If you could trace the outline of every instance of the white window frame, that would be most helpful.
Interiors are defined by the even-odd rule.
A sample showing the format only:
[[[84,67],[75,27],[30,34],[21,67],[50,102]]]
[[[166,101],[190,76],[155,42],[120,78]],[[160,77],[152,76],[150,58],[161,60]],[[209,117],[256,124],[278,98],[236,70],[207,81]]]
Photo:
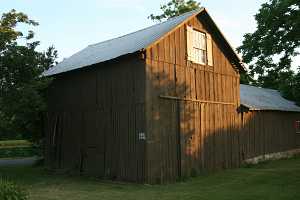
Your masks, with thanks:
[[[194,29],[190,26],[187,26],[187,58],[188,60],[198,64],[205,65],[213,66],[212,51],[212,42],[210,34],[202,32],[198,30]]]

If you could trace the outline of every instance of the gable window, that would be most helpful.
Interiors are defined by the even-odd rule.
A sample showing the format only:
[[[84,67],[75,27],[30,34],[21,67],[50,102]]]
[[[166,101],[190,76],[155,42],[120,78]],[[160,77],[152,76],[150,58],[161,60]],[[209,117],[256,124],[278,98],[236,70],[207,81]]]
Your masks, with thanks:
[[[300,121],[296,121],[295,124],[296,133],[299,133],[300,135]]]
[[[187,50],[188,60],[198,64],[213,66],[212,51],[212,42],[210,34],[201,32],[193,29],[192,27],[188,26],[187,27]]]

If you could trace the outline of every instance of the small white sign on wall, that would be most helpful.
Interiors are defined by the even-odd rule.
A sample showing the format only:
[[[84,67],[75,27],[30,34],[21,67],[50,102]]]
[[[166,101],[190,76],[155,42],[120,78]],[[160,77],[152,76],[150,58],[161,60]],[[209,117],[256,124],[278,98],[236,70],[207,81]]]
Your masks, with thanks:
[[[144,132],[140,132],[138,135],[139,140],[146,140],[146,136]]]

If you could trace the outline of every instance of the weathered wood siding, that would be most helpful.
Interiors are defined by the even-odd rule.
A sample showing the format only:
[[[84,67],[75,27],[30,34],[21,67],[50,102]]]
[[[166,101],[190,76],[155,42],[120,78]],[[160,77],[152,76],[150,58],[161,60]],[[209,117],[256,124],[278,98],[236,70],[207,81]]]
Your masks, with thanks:
[[[282,151],[300,147],[300,136],[295,133],[294,121],[300,118],[299,113],[262,111],[252,111],[245,113],[239,113],[240,101],[240,95],[239,72],[231,62],[228,46],[224,45],[224,41],[219,34],[215,34],[216,29],[208,25],[207,17],[199,15],[178,27],[144,51],[116,59],[84,69],[58,75],[49,89],[49,111],[46,118],[46,163],[53,168],[72,171],[120,180],[153,183],[162,183],[173,182],[180,178],[196,175],[201,172],[241,166],[243,160],[264,154]],[[200,31],[209,33],[212,37],[213,66],[194,64],[187,60],[186,43],[186,28],[187,24]],[[145,140],[138,137],[140,133],[145,133]]]
[[[261,155],[285,151],[298,148],[300,147],[298,143],[298,136],[296,133],[295,125],[295,121],[300,119],[300,113],[289,112],[273,111],[250,111],[241,115],[242,129],[239,136],[240,140],[240,152],[242,159],[246,159],[255,157]]]
[[[180,177],[189,176],[197,173],[202,170],[209,170],[217,168],[233,167],[239,165],[239,150],[235,144],[238,140],[238,136],[239,126],[237,108],[239,104],[239,73],[234,68],[227,57],[226,52],[219,41],[210,30],[204,21],[196,17],[177,28],[161,40],[146,50],[146,94],[147,166],[147,181],[152,183],[163,182],[171,182]],[[213,47],[213,67],[202,65],[194,64],[187,60],[186,45],[186,24],[203,32],[207,32],[212,35]]]
[[[145,117],[144,113],[145,91],[144,62],[135,55],[96,65],[89,69],[79,70],[57,76],[54,81],[49,90],[49,111],[47,115],[46,131],[46,157],[47,165],[57,169],[76,171],[85,174],[108,177],[112,179],[141,182],[144,182],[144,164],[145,142],[138,139],[138,132],[145,132]]]

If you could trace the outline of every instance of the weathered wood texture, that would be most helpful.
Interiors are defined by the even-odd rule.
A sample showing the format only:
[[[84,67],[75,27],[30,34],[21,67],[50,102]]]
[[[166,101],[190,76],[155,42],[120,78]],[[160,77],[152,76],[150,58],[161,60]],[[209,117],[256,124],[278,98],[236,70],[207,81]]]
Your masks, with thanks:
[[[144,103],[145,94],[144,89],[144,62],[135,55],[100,64],[90,69],[68,73],[57,76],[49,90],[49,111],[47,115],[46,132],[47,142],[46,157],[48,165],[58,169],[76,171],[81,173],[121,180],[140,182],[144,182],[144,177],[145,141],[138,139],[138,133],[145,132]]]
[[[234,144],[237,140],[237,130],[233,131],[238,125],[238,115],[236,111],[239,104],[239,74],[234,68],[227,57],[222,45],[210,30],[204,21],[195,17],[173,31],[161,40],[146,50],[146,102],[147,156],[147,181],[152,183],[171,182],[180,177],[189,176],[202,170],[224,167],[238,166],[238,149],[234,149]],[[200,31],[212,34],[213,66],[194,64],[187,60],[186,43],[186,24]],[[167,96],[170,98],[162,98],[159,96]]]
[[[216,30],[208,25],[206,17],[200,15],[186,22],[142,52],[116,59],[82,70],[78,70],[57,76],[49,90],[49,110],[47,114],[46,133],[46,163],[53,168],[73,171],[120,180],[153,183],[164,183],[173,182],[180,178],[195,175],[202,172],[237,167],[246,159],[263,154],[293,149],[300,146],[300,135],[296,136],[294,123],[299,114],[287,112],[255,111],[241,114],[238,110],[240,103],[239,73],[232,63],[227,48],[219,34],[215,34]],[[187,60],[186,45],[186,24],[200,31],[209,33],[212,37],[213,66],[194,64]],[[145,140],[139,138],[139,133],[145,133]]]
[[[289,112],[271,111],[249,111],[251,112],[243,113],[241,117],[243,126],[243,127],[240,133],[240,153],[243,160],[261,155],[273,153],[278,152],[283,152],[288,150],[295,149],[300,147],[297,143],[297,136],[294,124],[296,120],[300,119],[300,113]]]
[[[293,114],[277,112],[250,112],[243,115],[237,112],[240,105],[239,73],[230,62],[222,43],[202,16],[194,18],[177,28],[153,45],[146,49],[146,128],[147,132],[146,163],[147,168],[146,180],[150,183],[161,183],[172,182],[181,177],[192,176],[202,172],[227,168],[232,168],[240,166],[243,160],[258,155],[296,148],[295,141],[295,135]],[[186,43],[186,24],[202,32],[212,34],[213,66],[194,64],[187,60]]]

